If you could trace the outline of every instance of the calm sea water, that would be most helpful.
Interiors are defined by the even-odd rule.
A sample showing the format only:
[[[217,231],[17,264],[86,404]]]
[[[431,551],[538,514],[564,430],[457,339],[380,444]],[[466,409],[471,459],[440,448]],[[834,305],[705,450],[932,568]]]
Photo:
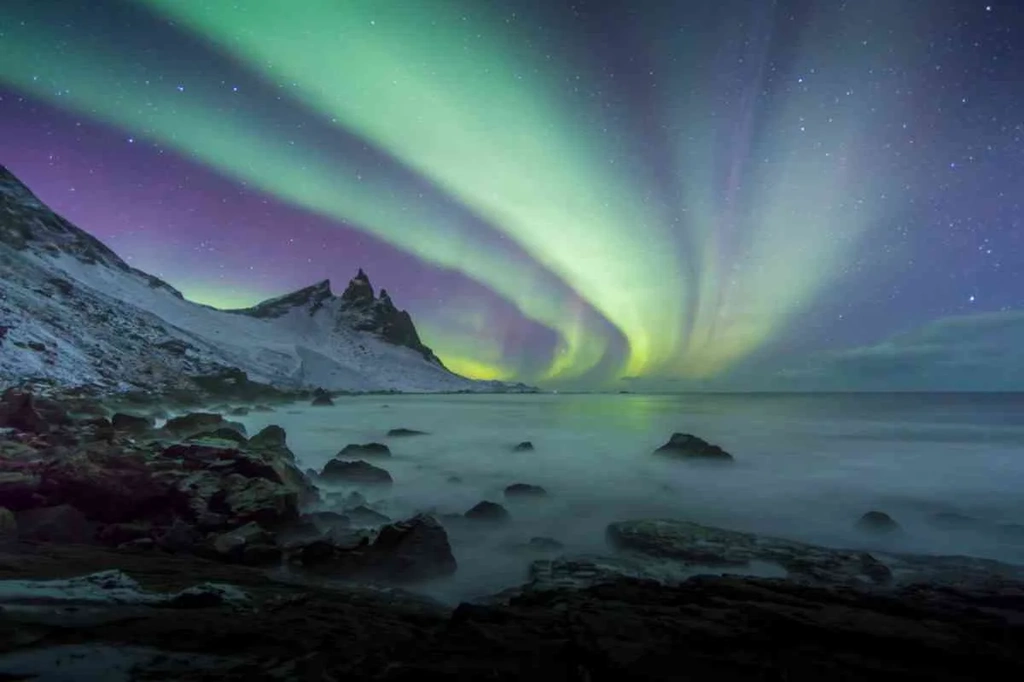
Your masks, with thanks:
[[[1024,394],[735,394],[664,396],[616,395],[361,396],[337,398],[335,407],[283,407],[277,413],[251,415],[243,420],[251,431],[271,423],[282,425],[303,467],[320,468],[347,443],[388,442],[395,456],[378,462],[396,479],[391,490],[365,491],[374,506],[396,519],[423,510],[461,513],[484,498],[507,505],[514,521],[504,528],[451,533],[460,574],[445,588],[461,597],[519,584],[532,557],[513,547],[533,536],[550,536],[566,544],[566,553],[605,551],[604,528],[611,521],[655,516],[672,517],[837,546],[870,547],[917,552],[968,554],[1024,563],[1024,530],[1006,524],[1024,524]],[[734,467],[711,467],[657,458],[650,453],[676,431],[690,432],[725,448],[737,458]],[[897,539],[867,538],[852,528],[860,515],[875,508],[891,514],[907,531]],[[503,487],[516,482],[538,484],[550,491],[546,500],[504,501]],[[932,517],[938,513],[958,513],[978,519],[966,529],[938,528]],[[387,439],[386,431],[397,426],[428,431],[428,436]],[[532,440],[535,452],[511,452],[512,444]]]

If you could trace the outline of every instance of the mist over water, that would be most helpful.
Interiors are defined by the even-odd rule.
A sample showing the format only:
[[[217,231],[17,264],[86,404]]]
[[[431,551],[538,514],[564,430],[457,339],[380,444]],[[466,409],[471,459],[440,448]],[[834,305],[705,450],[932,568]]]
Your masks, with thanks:
[[[938,554],[966,554],[1024,563],[1024,528],[998,529],[995,524],[1024,524],[1024,394],[847,394],[815,395],[750,394],[663,396],[621,395],[408,395],[340,397],[333,407],[282,406],[278,412],[241,418],[251,432],[271,423],[284,427],[301,467],[319,470],[347,444],[376,441],[388,444],[394,456],[366,460],[389,471],[396,482],[389,488],[338,487],[339,491],[360,489],[373,507],[397,520],[424,511],[461,514],[483,499],[501,503],[511,512],[512,522],[501,526],[462,524],[447,527],[459,568],[456,576],[421,587],[428,594],[447,599],[467,599],[523,583],[530,561],[545,556],[515,547],[535,536],[553,537],[565,545],[564,553],[606,552],[604,529],[612,521],[649,517],[671,517],[828,545]],[[734,466],[712,465],[660,458],[650,454],[676,431],[688,432],[720,445],[736,457]],[[891,514],[907,532],[891,538],[868,537],[852,528],[859,516],[874,508]],[[548,496],[506,501],[503,488],[516,482],[544,486]],[[937,527],[931,516],[945,511],[977,518],[969,528],[950,530]],[[427,431],[431,435],[388,439],[387,430],[400,427]],[[535,451],[512,452],[513,444],[532,440]]]

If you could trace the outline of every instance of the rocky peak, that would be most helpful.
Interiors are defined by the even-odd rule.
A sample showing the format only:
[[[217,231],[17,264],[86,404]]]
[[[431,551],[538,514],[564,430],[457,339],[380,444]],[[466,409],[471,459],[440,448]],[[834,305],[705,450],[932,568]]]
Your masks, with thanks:
[[[281,317],[289,311],[296,308],[307,308],[311,316],[333,297],[329,278],[325,279],[312,285],[282,296],[264,301],[251,308],[237,312],[260,318],[272,318]]]
[[[366,305],[372,304],[375,298],[373,289],[368,277],[361,267],[355,276],[349,282],[347,287],[341,296],[342,300],[349,304]]]

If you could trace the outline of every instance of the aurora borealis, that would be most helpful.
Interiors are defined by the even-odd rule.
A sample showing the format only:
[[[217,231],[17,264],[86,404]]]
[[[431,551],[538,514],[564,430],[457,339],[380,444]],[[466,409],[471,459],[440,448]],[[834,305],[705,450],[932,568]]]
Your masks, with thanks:
[[[805,356],[868,346],[953,315],[1012,314],[1024,305],[1020,226],[1024,179],[1024,94],[1010,86],[1024,70],[1024,10],[1011,4],[897,0],[801,2],[586,2],[415,0],[200,1],[158,0],[37,0],[0,6],[0,158],[56,210],[197,301],[234,308],[330,277],[338,289],[361,266],[410,311],[424,339],[452,369],[471,376],[520,380],[558,387],[713,386],[749,380],[758,389]]]

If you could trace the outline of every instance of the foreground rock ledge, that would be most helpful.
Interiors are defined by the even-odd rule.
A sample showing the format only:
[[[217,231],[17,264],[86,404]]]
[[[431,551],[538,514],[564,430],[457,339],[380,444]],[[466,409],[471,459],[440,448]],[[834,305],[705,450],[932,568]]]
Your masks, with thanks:
[[[984,594],[919,586],[881,597],[843,588],[823,589],[781,580],[699,577],[676,586],[622,579],[580,590],[547,590],[518,595],[505,604],[464,604],[453,610],[405,593],[275,583],[255,570],[172,555],[157,561],[98,548],[35,546],[0,555],[0,580],[64,578],[120,567],[135,592],[174,595],[203,581],[232,586],[231,594],[244,594],[247,599],[227,600],[215,595],[185,609],[142,603],[105,603],[95,598],[88,608],[13,608],[9,601],[0,604],[0,673],[13,674],[10,661],[41,660],[68,641],[99,647],[152,649],[177,662],[172,675],[158,657],[140,662],[133,679],[222,680],[609,680],[843,680],[918,679],[941,680],[1019,679],[1024,670],[1024,601],[1021,593],[993,588]],[[69,659],[69,666],[84,665],[87,659]]]

